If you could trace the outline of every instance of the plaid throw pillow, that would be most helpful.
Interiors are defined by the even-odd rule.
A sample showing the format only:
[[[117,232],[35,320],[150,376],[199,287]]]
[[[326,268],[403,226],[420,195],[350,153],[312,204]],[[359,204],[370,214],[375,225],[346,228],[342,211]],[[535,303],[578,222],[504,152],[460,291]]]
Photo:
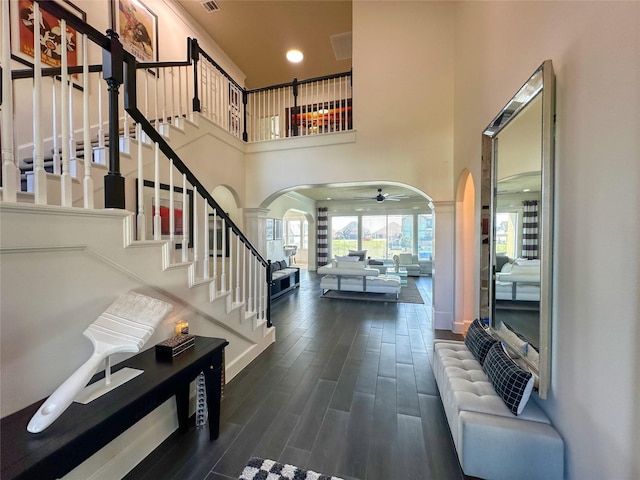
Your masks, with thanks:
[[[465,344],[482,366],[488,351],[497,340],[487,333],[480,323],[478,319],[475,319],[469,327],[465,339]]]
[[[499,343],[495,343],[489,350],[484,363],[483,369],[497,393],[502,399],[506,405],[514,415],[519,415],[524,408],[529,398],[533,388],[534,380],[532,374],[522,369],[517,365],[506,354]]]

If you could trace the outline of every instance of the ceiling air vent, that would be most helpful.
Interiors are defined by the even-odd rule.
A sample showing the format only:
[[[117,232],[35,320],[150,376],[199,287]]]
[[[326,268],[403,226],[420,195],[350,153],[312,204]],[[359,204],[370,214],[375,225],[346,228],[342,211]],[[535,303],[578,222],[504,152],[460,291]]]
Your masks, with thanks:
[[[331,42],[336,60],[344,60],[352,58],[352,32],[345,32],[347,33],[338,34],[330,36]]]
[[[220,8],[218,4],[214,1],[212,0],[208,0],[200,3],[207,12],[208,13],[212,13],[218,11]]]

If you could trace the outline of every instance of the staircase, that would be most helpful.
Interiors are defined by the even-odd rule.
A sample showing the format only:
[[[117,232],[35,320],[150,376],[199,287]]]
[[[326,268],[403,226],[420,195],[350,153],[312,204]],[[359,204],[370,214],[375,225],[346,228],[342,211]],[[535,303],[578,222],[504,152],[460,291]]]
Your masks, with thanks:
[[[53,2],[35,2],[35,16],[40,8],[68,22],[79,34],[87,34],[89,47],[110,51],[112,65],[82,66],[58,70],[37,64],[31,71],[11,60],[7,4],[2,5],[2,185],[0,251],[2,289],[2,417],[50,394],[90,353],[82,332],[118,295],[133,289],[169,300],[176,308],[146,345],[150,346],[172,335],[175,321],[188,320],[191,333],[226,338],[231,343],[226,351],[226,378],[232,378],[276,339],[269,319],[268,264],[227,213],[217,204],[199,178],[210,178],[212,167],[223,168],[227,159],[221,156],[203,166],[202,162],[182,160],[177,151],[210,152],[211,143],[243,149],[242,141],[222,128],[211,113],[194,111],[188,104],[191,60],[154,65],[155,75],[149,75],[149,66],[138,66],[119,44],[97,32]],[[120,96],[113,94],[113,77],[104,80],[102,71],[114,72],[119,58],[136,74],[120,86]],[[33,135],[18,127],[14,135],[13,124],[22,125],[25,117],[35,118]],[[29,96],[16,100],[17,91],[24,92],[25,82],[33,89],[32,104]],[[53,113],[42,108],[53,84]],[[83,90],[72,87],[72,73]],[[178,212],[186,221],[179,229]],[[123,203],[120,208],[111,208],[114,201]],[[144,115],[136,104],[136,94],[139,98]]]

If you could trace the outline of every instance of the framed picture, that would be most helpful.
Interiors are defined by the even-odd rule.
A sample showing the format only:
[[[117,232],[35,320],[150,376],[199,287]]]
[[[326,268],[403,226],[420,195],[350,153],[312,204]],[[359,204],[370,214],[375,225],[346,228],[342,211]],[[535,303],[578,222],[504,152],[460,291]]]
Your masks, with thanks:
[[[269,241],[274,239],[274,219],[270,218],[266,218],[266,240]]]
[[[34,4],[33,0],[10,0],[12,58],[26,66],[33,67],[35,49],[34,45],[34,24],[33,19]],[[63,34],[61,30],[59,19],[40,8],[42,19],[40,30],[40,37],[38,49],[43,66],[52,67],[61,67],[62,61],[62,44]],[[74,28],[66,26],[66,42],[68,66],[78,66],[82,60],[81,47],[81,38]],[[67,0],[57,0],[58,3],[66,8],[74,15],[86,22],[86,13]]]
[[[143,209],[145,217],[145,226],[147,239],[153,239],[155,235],[154,226],[154,216],[158,210],[161,220],[161,238],[168,241],[171,237],[170,220],[170,190],[169,185],[160,183],[160,205],[155,205],[155,185],[153,181],[143,180]],[[193,190],[187,189],[186,199],[181,187],[174,186],[174,239],[176,243],[176,248],[182,248],[182,238],[184,234],[185,220],[188,222],[188,229],[189,235],[188,244],[188,248],[193,248],[193,242],[192,234],[193,230]],[[136,197],[136,203],[139,204],[140,199]],[[136,195],[137,193],[137,178],[136,183]],[[185,211],[188,218],[185,219]]]
[[[111,0],[112,18],[115,18],[116,24],[114,28],[125,50],[134,55],[138,62],[153,62],[158,61],[158,17],[139,0]]]
[[[229,257],[230,235],[231,231],[228,225],[225,224],[226,228],[225,247],[223,256],[222,239],[222,234],[223,230],[222,225],[222,219],[215,215],[215,225],[214,222],[214,215],[209,213],[209,246],[210,256],[214,256],[214,228],[216,241],[215,244],[215,255],[218,257]]]
[[[282,240],[282,219],[275,219],[274,222],[274,240]]]

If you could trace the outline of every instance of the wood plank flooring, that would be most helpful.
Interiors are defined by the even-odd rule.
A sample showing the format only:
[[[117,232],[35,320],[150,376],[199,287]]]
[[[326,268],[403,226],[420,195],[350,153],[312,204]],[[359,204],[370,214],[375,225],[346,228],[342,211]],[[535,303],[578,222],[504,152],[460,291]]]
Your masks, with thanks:
[[[277,329],[277,341],[227,385],[221,413],[221,432],[218,440],[209,443],[207,430],[194,428],[185,433],[174,433],[125,478],[129,480],[235,480],[251,456],[267,458],[351,480],[431,479],[442,480],[467,478],[461,472],[431,367],[430,358],[433,342],[431,315],[431,277],[419,277],[416,282],[426,304],[401,304],[328,299],[320,297],[319,278],[315,273],[302,270],[301,288],[278,299],[272,304],[272,320]]]

